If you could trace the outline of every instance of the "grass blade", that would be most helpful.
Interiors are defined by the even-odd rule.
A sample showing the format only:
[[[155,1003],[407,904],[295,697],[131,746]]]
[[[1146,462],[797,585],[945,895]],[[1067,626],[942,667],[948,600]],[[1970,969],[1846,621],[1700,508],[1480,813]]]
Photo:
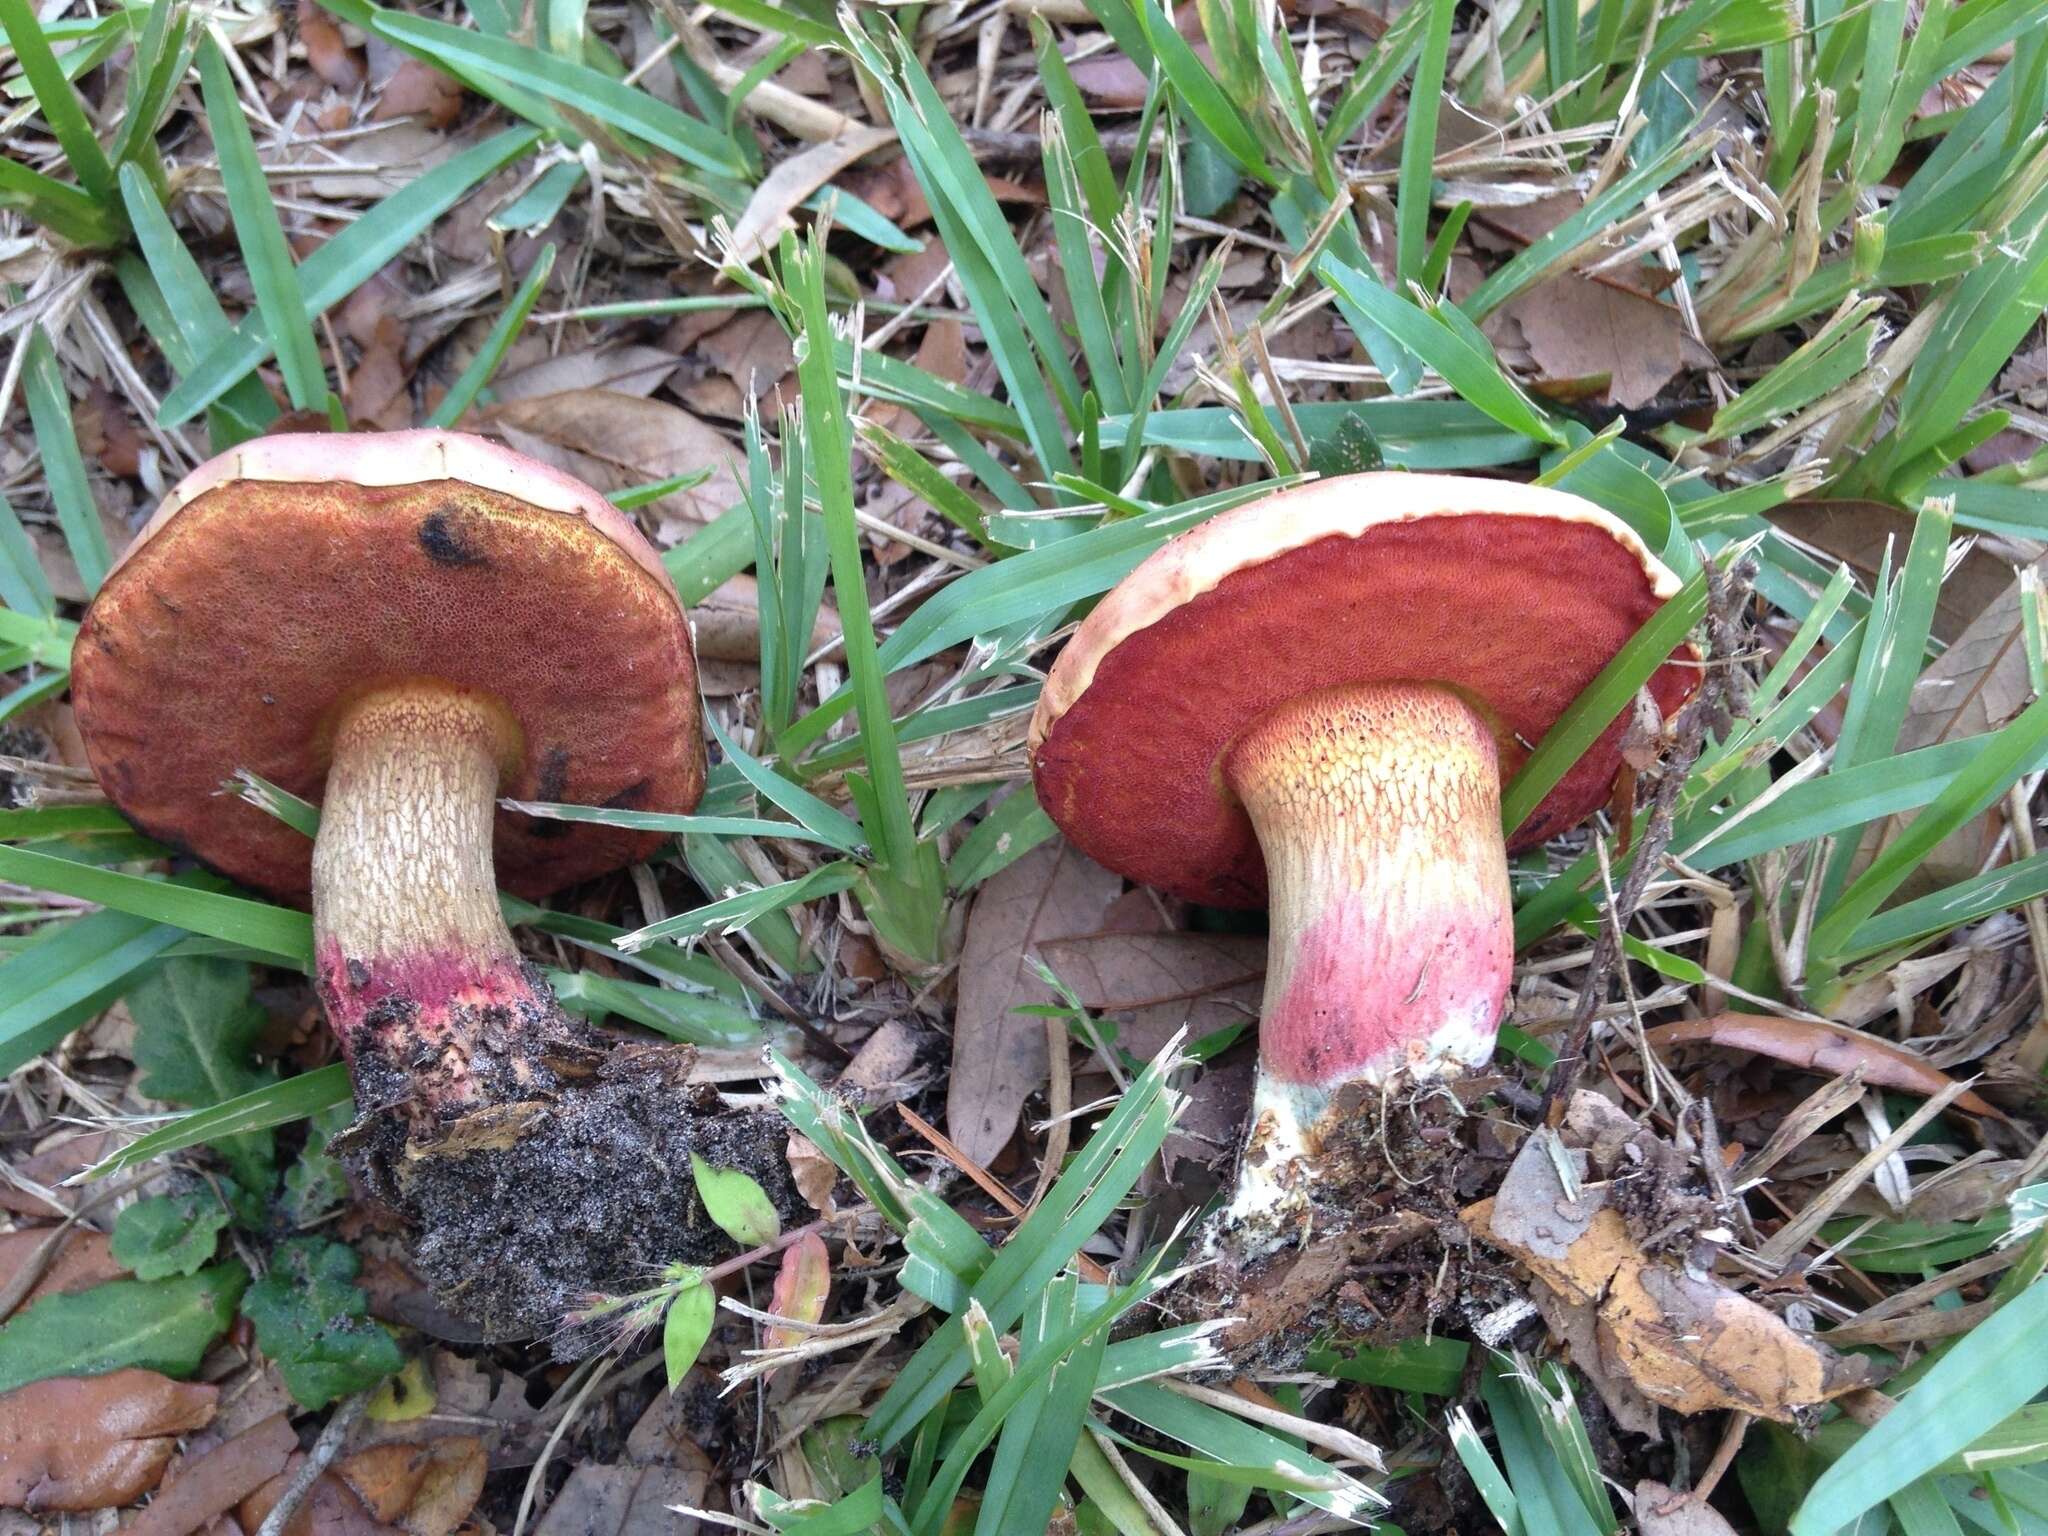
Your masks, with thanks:
[[[29,335],[22,383],[50,497],[67,545],[87,594],[97,593],[113,561],[79,451],[67,389],[49,336],[38,325]]]
[[[557,247],[551,242],[544,247],[511,300],[499,316],[477,352],[428,418],[428,426],[452,427],[465,415],[499,367],[529,316],[555,264]]]
[[[309,971],[311,966],[311,921],[307,914],[212,890],[109,870],[29,849],[0,846],[0,877],[39,890],[52,891],[265,952],[281,962]]]
[[[96,1180],[166,1155],[240,1134],[269,1129],[313,1116],[353,1098],[346,1065],[337,1062],[176,1117],[91,1167],[83,1176],[86,1180]]]
[[[198,53],[202,90],[215,140],[224,189],[259,310],[269,330],[294,408],[304,411],[325,410],[328,394],[326,375],[310,322],[315,311],[308,311],[299,276],[225,58],[211,37],[203,38]]]
[[[1397,272],[1400,286],[1421,281],[1428,250],[1428,219],[1432,202],[1438,121],[1456,0],[1426,0],[1427,22],[1411,90],[1407,122],[1403,132],[1397,196]],[[1576,27],[1576,6],[1556,0],[1545,0],[1544,13],[1569,12]]]
[[[2048,1284],[2035,1282],[1956,1343],[1876,1426],[1870,1429],[1817,1479],[1790,1524],[1790,1536],[1831,1536],[1998,1425],[2048,1385],[2048,1353],[2038,1346],[2048,1327]]]
[[[433,224],[478,183],[530,150],[541,137],[536,129],[507,130],[443,162],[342,229],[299,265],[298,274],[309,319],[346,297]],[[158,414],[161,424],[175,427],[219,399],[269,357],[274,346],[260,315],[247,319],[203,354],[194,369],[165,398]]]

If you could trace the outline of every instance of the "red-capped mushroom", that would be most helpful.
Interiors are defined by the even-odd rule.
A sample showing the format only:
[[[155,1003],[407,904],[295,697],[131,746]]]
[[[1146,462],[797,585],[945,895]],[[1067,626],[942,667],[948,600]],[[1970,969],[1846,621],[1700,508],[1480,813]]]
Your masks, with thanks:
[[[516,1201],[556,1198],[560,1220],[602,1229],[605,1205],[585,1188],[632,1173],[594,1165],[592,1133],[566,1106],[571,1090],[608,1072],[607,1038],[561,1011],[540,973],[523,959],[499,910],[499,885],[531,898],[648,856],[660,835],[530,818],[500,809],[500,797],[687,812],[701,796],[706,768],[689,621],[657,554],[621,512],[574,479],[471,435],[424,432],[262,437],[202,465],[175,488],[109,577],[82,622],[72,670],[75,713],[99,782],[138,827],[244,883],[313,905],[316,985],[351,1069],[367,1153],[420,1229],[421,1255],[445,1298],[501,1333],[559,1322],[563,1303],[606,1279],[605,1242],[628,1267],[643,1259],[636,1233],[582,1232],[587,1252],[541,1256],[518,1246],[502,1213]],[[221,788],[241,768],[322,805],[315,842]],[[478,1302],[474,1269],[490,1263],[494,1231],[544,1276],[512,1303]],[[437,1191],[423,1170],[438,1158],[463,1165],[461,1190]],[[506,1127],[545,1122],[551,1130],[514,1154]]]
[[[1520,484],[1420,474],[1376,473],[1313,482],[1221,514],[1156,551],[1100,603],[1053,666],[1031,727],[1033,770],[1040,802],[1076,846],[1113,870],[1203,904],[1272,907],[1257,1089],[1232,1215],[1280,1234],[1274,1217],[1308,1198],[1332,1101],[1344,1085],[1432,1079],[1486,1063],[1492,1051],[1511,977],[1513,928],[1505,854],[1565,830],[1605,801],[1620,767],[1618,720],[1509,838],[1500,825],[1500,786],[1563,711],[1678,584],[1625,525],[1579,497]],[[1693,670],[1674,659],[1655,674],[1649,692],[1667,715],[1693,686]]]

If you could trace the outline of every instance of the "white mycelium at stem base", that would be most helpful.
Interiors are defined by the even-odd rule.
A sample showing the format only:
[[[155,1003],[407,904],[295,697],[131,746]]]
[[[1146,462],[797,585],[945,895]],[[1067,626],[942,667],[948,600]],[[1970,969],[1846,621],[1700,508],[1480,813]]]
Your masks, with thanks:
[[[493,827],[501,778],[518,749],[518,729],[502,706],[485,696],[422,680],[381,688],[347,705],[338,723],[313,863],[316,984],[357,1080],[358,1098],[408,1097],[414,1118],[431,1119],[530,1087],[534,1064],[515,1051],[496,1053],[482,1036],[510,1009],[551,1010],[555,1004],[524,967],[499,907],[493,864]],[[479,1080],[486,1060],[497,1063],[491,1083]]]
[[[1230,748],[1221,770],[1257,832],[1270,883],[1271,926],[1253,1117],[1230,1215],[1239,1220],[1276,1217],[1301,1207],[1336,1091],[1345,1085],[1426,1079],[1486,1063],[1491,1053],[1512,971],[1512,926],[1494,732],[1474,710],[1446,688],[1401,684],[1367,684],[1302,695],[1262,716]]]

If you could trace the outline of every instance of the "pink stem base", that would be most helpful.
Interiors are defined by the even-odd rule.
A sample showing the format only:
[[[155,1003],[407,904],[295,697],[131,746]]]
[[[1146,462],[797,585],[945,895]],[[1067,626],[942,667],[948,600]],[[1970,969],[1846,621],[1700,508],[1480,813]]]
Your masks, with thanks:
[[[1339,1088],[1445,1076],[1485,1064],[1491,1055],[1513,970],[1512,915],[1500,818],[1497,749],[1492,728],[1457,696],[1439,687],[1396,684],[1333,690],[1297,699],[1261,719],[1233,745],[1222,766],[1260,836],[1271,890],[1271,937],[1261,1026],[1259,1087],[1240,1175],[1238,1206],[1267,1210],[1312,1180],[1319,1126]]]

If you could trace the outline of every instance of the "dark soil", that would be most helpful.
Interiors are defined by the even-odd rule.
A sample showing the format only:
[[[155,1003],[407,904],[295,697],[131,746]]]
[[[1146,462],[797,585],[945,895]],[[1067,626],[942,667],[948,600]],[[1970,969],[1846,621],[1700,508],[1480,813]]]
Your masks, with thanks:
[[[727,1110],[714,1090],[685,1081],[695,1053],[687,1046],[621,1044],[554,1008],[552,1019],[511,1018],[523,1008],[478,1023],[479,1058],[524,1058],[523,1097],[502,1100],[453,1119],[423,1124],[413,1105],[387,1097],[335,1143],[356,1176],[406,1222],[415,1268],[440,1303],[492,1341],[548,1337],[563,1358],[593,1352],[607,1341],[595,1328],[571,1329],[569,1319],[597,1299],[649,1288],[669,1263],[710,1263],[737,1252],[734,1243],[706,1217],[692,1174],[690,1156],[753,1176],[788,1217],[802,1209],[786,1167],[787,1125],[772,1112]],[[501,1091],[514,1081],[511,1072],[486,1075]]]

